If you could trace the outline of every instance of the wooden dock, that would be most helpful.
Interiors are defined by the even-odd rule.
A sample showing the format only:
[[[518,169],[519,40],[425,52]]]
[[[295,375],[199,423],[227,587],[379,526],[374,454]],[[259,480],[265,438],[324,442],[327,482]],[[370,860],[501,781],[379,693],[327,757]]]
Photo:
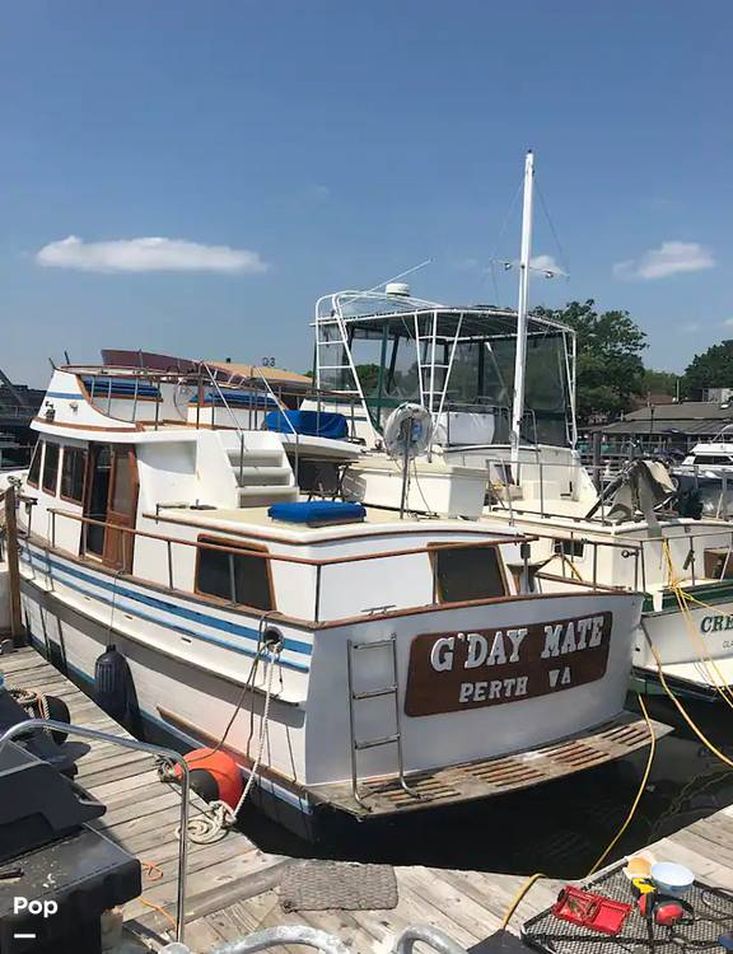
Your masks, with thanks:
[[[260,851],[244,834],[231,830],[223,840],[211,845],[190,845],[186,913],[186,942],[193,951],[204,952],[262,928],[283,924],[306,924],[337,935],[356,952],[390,951],[392,938],[407,926],[426,923],[442,930],[468,948],[496,931],[524,876],[420,867],[395,867],[400,902],[393,910],[282,912],[278,889],[284,869],[295,861]],[[143,896],[125,906],[125,919],[135,933],[149,932],[152,944],[170,939],[175,907],[179,793],[159,783],[150,756],[90,741],[90,751],[80,759],[78,781],[107,806],[107,814],[95,823],[143,862]],[[655,856],[688,864],[700,878],[733,891],[733,805],[652,845]],[[10,686],[34,689],[64,698],[75,723],[119,735],[126,732],[33,649],[26,648],[0,658],[0,668]],[[522,922],[554,901],[561,882],[541,881],[535,885],[518,912],[511,927],[517,931]]]

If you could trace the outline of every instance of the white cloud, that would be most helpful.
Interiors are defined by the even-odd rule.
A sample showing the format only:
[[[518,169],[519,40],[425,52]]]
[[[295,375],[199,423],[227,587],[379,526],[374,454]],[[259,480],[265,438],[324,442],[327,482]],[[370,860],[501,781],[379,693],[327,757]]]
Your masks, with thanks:
[[[323,184],[317,184],[313,186],[312,191],[313,196],[318,199],[323,201],[327,200],[330,196],[330,191],[329,187]]]
[[[613,267],[613,272],[616,277],[627,280],[650,280],[667,277],[681,272],[695,272],[713,267],[715,263],[712,253],[698,242],[664,241],[660,247],[646,251],[637,259],[631,259],[617,263]]]
[[[733,327],[733,318],[728,318],[722,322],[722,326],[730,328]]]
[[[146,237],[95,242],[87,242],[71,234],[64,239],[47,244],[36,253],[36,261],[43,266],[99,272],[202,271],[255,274],[265,271],[268,267],[257,252],[220,245],[205,245],[180,239],[170,239],[162,237]]]
[[[530,269],[537,271],[547,273],[548,277],[557,275],[566,276],[567,273],[559,266],[554,257],[550,255],[543,254],[531,258],[530,263]]]
[[[697,322],[689,322],[681,325],[679,330],[685,333],[694,333],[700,330],[701,325]]]

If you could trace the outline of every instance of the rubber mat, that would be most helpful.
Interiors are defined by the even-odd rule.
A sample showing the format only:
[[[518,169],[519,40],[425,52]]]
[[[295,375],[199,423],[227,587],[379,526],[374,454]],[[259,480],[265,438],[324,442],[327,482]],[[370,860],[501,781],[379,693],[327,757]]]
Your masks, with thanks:
[[[325,861],[304,861],[291,864],[284,871],[280,885],[280,903],[283,911],[332,910],[386,910],[396,908],[398,901],[398,889],[394,869],[388,865]]]
[[[584,884],[585,889],[634,906],[619,935],[609,936],[555,917],[550,908],[526,922],[523,929],[523,939],[534,947],[549,954],[621,954],[626,951],[635,954],[688,954],[717,950],[723,954],[717,938],[733,929],[733,893],[696,881],[683,899],[693,907],[694,919],[690,924],[679,923],[672,928],[654,924],[650,938],[646,920],[636,906],[631,884],[623,873],[621,864],[600,877]]]

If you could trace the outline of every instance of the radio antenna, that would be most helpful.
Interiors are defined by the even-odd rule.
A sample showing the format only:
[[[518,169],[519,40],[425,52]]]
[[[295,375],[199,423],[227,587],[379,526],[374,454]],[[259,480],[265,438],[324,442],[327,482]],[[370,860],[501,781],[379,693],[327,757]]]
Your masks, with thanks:
[[[374,292],[386,285],[397,280],[405,277],[433,263],[433,258],[428,258],[422,262],[409,268],[394,276],[383,281],[368,289],[366,293]]]

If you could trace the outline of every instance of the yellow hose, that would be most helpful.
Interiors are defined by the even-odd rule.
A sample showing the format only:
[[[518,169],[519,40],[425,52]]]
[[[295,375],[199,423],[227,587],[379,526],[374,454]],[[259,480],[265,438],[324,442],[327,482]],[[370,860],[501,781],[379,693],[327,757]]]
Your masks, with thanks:
[[[595,873],[618,842],[628,827],[632,820],[646,788],[656,750],[656,739],[651,721],[645,704],[641,695],[637,694],[638,701],[649,732],[649,751],[647,761],[637,793],[624,822],[605,850],[599,857],[589,871],[587,877]]]
[[[680,701],[670,689],[666,681],[659,655],[649,639],[649,644],[657,665],[660,681],[664,690],[676,707],[689,727],[706,748],[720,759],[726,765],[733,768],[733,761],[722,752],[706,737],[702,731],[691,718]]]
[[[619,841],[633,819],[646,787],[650,773],[656,749],[656,741],[652,724],[642,697],[638,696],[640,707],[648,727],[650,740],[649,754],[644,772],[636,795],[624,822],[608,845],[588,873],[587,878],[594,873]],[[549,876],[539,872],[533,874],[522,884],[513,898],[501,924],[501,929],[506,929],[519,905],[536,882]]]
[[[713,608],[686,591],[675,571],[668,539],[664,539],[662,543],[663,551],[668,567],[668,583],[669,587],[675,595],[681,615],[685,623],[687,630],[700,661],[704,667],[710,683],[726,704],[733,710],[733,692],[727,682],[716,662],[707,652],[704,642],[696,629],[688,604],[690,601],[709,609]]]

